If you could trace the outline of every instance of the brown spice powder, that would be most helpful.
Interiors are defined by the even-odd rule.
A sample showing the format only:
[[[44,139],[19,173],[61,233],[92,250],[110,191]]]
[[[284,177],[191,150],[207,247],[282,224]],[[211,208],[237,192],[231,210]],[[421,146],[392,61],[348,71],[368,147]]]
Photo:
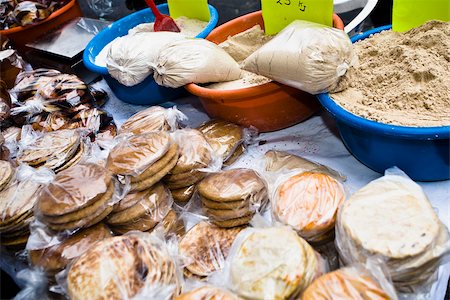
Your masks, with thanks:
[[[348,71],[341,84],[350,86],[346,90],[331,95],[333,99],[347,110],[357,115],[379,122],[398,125],[424,127],[450,125],[450,22],[432,21],[404,33],[385,31],[354,44],[356,52],[359,58],[359,66]]]

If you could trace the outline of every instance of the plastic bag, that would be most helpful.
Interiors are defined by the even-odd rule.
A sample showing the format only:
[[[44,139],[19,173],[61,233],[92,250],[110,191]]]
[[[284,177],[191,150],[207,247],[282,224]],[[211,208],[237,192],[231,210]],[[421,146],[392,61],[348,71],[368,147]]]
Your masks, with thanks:
[[[352,195],[341,207],[338,216],[336,227],[336,243],[340,256],[344,263],[363,263],[370,257],[376,255],[380,256],[384,259],[395,286],[401,292],[418,294],[424,292],[429,292],[429,286],[436,278],[435,273],[439,266],[447,261],[450,253],[450,242],[448,230],[435,213],[421,187],[415,183],[397,168],[386,170],[386,175],[373,181]]]
[[[369,261],[364,265],[352,265],[323,275],[316,279],[312,283],[304,292],[301,297],[302,300],[314,300],[321,299],[325,300],[344,299],[385,300],[396,300],[397,296],[391,282],[386,276],[382,267],[374,261]]]
[[[357,57],[354,53],[351,41],[344,31],[307,21],[297,20],[286,27],[275,37],[246,59],[243,63],[243,68],[248,71],[262,75],[292,87],[314,94],[331,91],[335,93],[341,78],[351,66],[356,63]]]
[[[146,32],[133,35],[127,35],[114,40],[111,45],[107,56],[106,63],[107,68],[110,75],[122,84],[126,86],[133,86],[142,82],[147,76],[151,75],[153,71],[150,65],[155,63],[160,49],[171,42],[185,39],[181,34],[172,32]]]
[[[65,274],[58,274],[59,280],[63,285],[70,299],[101,299],[106,298],[129,299],[170,299],[179,293],[181,284],[181,275],[176,261],[172,256],[173,247],[156,234],[140,233],[131,233],[127,235],[108,238],[98,242],[90,248],[73,263]]]
[[[38,196],[44,185],[48,184],[53,179],[54,173],[44,168],[36,170],[24,164],[21,165],[15,170],[10,163],[2,161],[2,170],[9,174],[1,179],[4,185],[0,190],[0,224],[1,244],[4,246],[15,247],[19,248],[24,247],[27,242],[30,233],[29,228],[30,223],[35,219],[33,212],[33,207],[38,200]]]
[[[187,118],[182,112],[178,110],[176,106],[167,109],[159,106],[152,106],[137,113],[132,116],[123,123],[120,129],[120,133],[126,133],[139,134],[146,133],[154,131],[174,131],[179,128],[179,122],[187,120]]]
[[[326,271],[326,267],[320,257],[307,242],[302,239],[290,227],[269,227],[265,228],[248,228],[240,232],[232,246],[227,259],[225,269],[212,275],[211,283],[225,284],[228,288],[242,297],[252,299],[292,299],[301,292],[316,278]]]
[[[0,70],[1,80],[5,82],[7,89],[11,89],[14,85],[17,77],[20,72],[26,68],[26,64],[25,63],[15,50],[11,49],[0,51]]]
[[[160,85],[175,88],[183,86],[190,83],[199,83],[218,82],[235,80],[240,78],[241,70],[239,66],[229,54],[212,42],[202,39],[188,39],[177,41],[169,44],[162,48],[157,58],[156,62],[152,67],[154,70],[154,79]]]
[[[179,147],[179,157],[176,164],[164,178],[164,181],[170,189],[177,189],[190,186],[198,182],[206,176],[208,172],[214,172],[220,170],[222,163],[221,157],[218,157],[210,146],[201,132],[195,129],[183,129],[175,131],[172,135],[174,141]]]
[[[222,171],[210,175],[203,180],[198,185],[198,192],[201,199],[203,212],[207,215],[214,224],[221,227],[233,227],[247,224],[252,218],[255,212],[263,210],[268,202],[268,193],[265,181],[255,171],[248,169],[229,169],[231,170]]]
[[[120,192],[119,187],[116,181],[108,170],[101,166],[96,164],[78,164],[57,174],[54,180],[47,186],[42,191],[36,204],[35,213],[36,217],[50,229],[57,232],[62,231],[71,231],[89,227],[100,222],[113,210],[113,206],[118,200]]]
[[[222,288],[215,287],[206,285],[184,293],[174,298],[174,300],[239,300],[238,296]]]
[[[286,225],[290,226],[297,231],[300,236],[312,243],[322,243],[334,239],[334,229],[337,212],[339,207],[344,201],[346,197],[345,189],[341,182],[342,176],[337,172],[329,168],[294,155],[284,152],[270,150],[265,155],[265,171],[276,172],[270,175],[275,178],[269,182],[269,188],[271,196],[272,212],[276,220]]]

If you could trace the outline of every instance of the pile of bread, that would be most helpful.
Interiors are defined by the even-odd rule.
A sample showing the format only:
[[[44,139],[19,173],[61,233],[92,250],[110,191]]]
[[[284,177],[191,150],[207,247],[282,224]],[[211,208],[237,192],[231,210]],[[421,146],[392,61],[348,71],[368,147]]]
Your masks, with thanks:
[[[404,291],[428,283],[450,248],[448,231],[435,214],[421,188],[403,175],[387,175],[371,183],[349,197],[344,185],[345,177],[329,168],[286,152],[270,150],[261,157],[261,167],[252,169],[231,167],[222,170],[224,162],[230,164],[244,151],[245,130],[237,125],[222,121],[209,121],[196,129],[180,128],[176,121],[182,118],[177,110],[151,107],[133,116],[123,124],[105,159],[91,160],[77,154],[83,141],[78,131],[65,130],[38,137],[21,150],[15,161],[0,161],[0,234],[2,246],[22,250],[29,239],[27,250],[30,265],[44,270],[51,284],[61,284],[69,299],[305,299],[397,299],[394,289]],[[335,236],[339,257],[346,266],[336,270],[329,270],[320,246],[334,244]],[[388,275],[371,266],[374,256],[387,266]],[[36,179],[42,171],[51,169],[54,173],[47,182]],[[42,237],[52,237],[51,242],[43,246],[36,242]],[[86,151],[94,156],[96,151]]]

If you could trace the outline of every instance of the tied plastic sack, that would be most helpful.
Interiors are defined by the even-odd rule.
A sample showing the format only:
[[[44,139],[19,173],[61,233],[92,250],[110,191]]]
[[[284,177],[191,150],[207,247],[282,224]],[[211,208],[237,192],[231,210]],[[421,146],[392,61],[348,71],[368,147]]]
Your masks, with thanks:
[[[349,68],[357,62],[357,57],[353,50],[351,41],[344,31],[311,22],[298,20],[293,22],[283,30],[269,42],[255,52],[243,62],[243,69],[269,78],[292,87],[314,94],[331,91],[335,92],[339,91],[339,81]]]
[[[183,86],[190,83],[199,83],[218,82],[235,80],[240,78],[241,70],[239,66],[229,54],[215,44],[209,41],[201,39],[188,39],[174,42],[162,48],[154,66],[154,79],[160,85],[175,88]]]
[[[420,186],[413,181],[397,168],[387,169],[385,176],[371,182],[356,192],[340,207],[336,227],[336,244],[340,257],[345,264],[354,263],[363,263],[373,256],[380,256],[385,262],[389,273],[397,290],[406,293],[414,293],[413,300],[418,294],[429,293],[431,284],[435,281],[438,267],[448,261],[450,249],[450,242],[448,230],[439,219]]]
[[[145,32],[132,35],[127,35],[117,39],[112,42],[107,56],[106,63],[107,68],[110,75],[122,84],[126,86],[133,86],[142,82],[148,76],[152,74],[151,64],[155,62],[160,49],[170,42],[184,39],[183,35],[171,32]]]

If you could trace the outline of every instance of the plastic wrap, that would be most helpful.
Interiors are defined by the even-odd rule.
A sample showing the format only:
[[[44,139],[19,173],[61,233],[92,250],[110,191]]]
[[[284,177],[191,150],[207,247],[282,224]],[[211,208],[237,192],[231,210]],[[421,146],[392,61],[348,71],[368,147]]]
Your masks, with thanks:
[[[268,201],[268,193],[265,181],[255,171],[248,169],[232,169],[212,174],[207,177],[198,184],[198,192],[201,198],[203,211],[211,220],[216,225],[223,227],[232,227],[247,224],[250,220],[255,212],[263,210]]]
[[[179,128],[179,122],[187,120],[187,118],[182,112],[178,110],[176,106],[167,109],[159,106],[152,106],[137,113],[125,121],[122,125],[120,129],[120,133],[128,133],[137,134],[148,133],[154,131],[174,131]]]
[[[238,296],[222,288],[215,287],[211,286],[203,286],[182,294],[174,298],[174,300],[239,300]]]
[[[14,49],[10,49],[0,51],[0,75],[1,80],[5,82],[7,89],[11,89],[14,85],[17,77],[20,72],[26,68],[26,64]]]
[[[160,85],[175,88],[183,86],[190,83],[199,83],[218,82],[235,80],[240,78],[241,70],[239,66],[229,54],[212,42],[202,39],[188,39],[177,41],[169,44],[162,48],[157,58],[156,62],[152,67],[154,70],[154,79]]]
[[[0,190],[0,226],[1,242],[2,246],[20,247],[24,246],[27,242],[29,234],[29,224],[35,219],[33,211],[33,207],[38,200],[38,196],[44,185],[48,184],[53,179],[54,173],[44,168],[36,170],[26,165],[20,165],[16,170],[7,162],[2,162],[2,181],[4,185]]]
[[[72,264],[65,275],[60,277],[60,282],[63,278],[64,286],[70,299],[74,300],[81,299],[103,299],[107,298],[118,299],[170,299],[179,292],[181,282],[180,273],[175,260],[171,257],[171,247],[156,234],[140,233],[131,233],[127,235],[109,238],[98,242],[91,247]]]
[[[243,68],[248,71],[262,75],[289,86],[314,94],[331,91],[337,92],[340,79],[352,65],[356,64],[357,58],[349,38],[344,31],[319,24],[301,20],[295,20],[270,41],[246,59],[243,63]]]
[[[102,166],[94,164],[78,164],[57,174],[54,180],[41,191],[35,210],[36,217],[53,231],[71,231],[91,226],[101,221],[113,210],[113,206],[118,200],[118,185],[110,172]]]
[[[169,174],[164,177],[164,181],[170,189],[177,189],[190,186],[198,182],[205,177],[208,172],[214,172],[220,170],[222,163],[222,159],[215,154],[211,146],[210,146],[201,132],[195,129],[182,129],[175,131],[172,135],[175,143],[179,145],[179,157],[175,166],[170,170]]]
[[[385,176],[373,181],[352,195],[343,205],[340,209],[336,226],[336,243],[340,256],[344,263],[364,263],[369,257],[377,255],[384,259],[395,286],[399,291],[416,294],[429,292],[429,286],[436,278],[436,272],[439,266],[447,261],[450,253],[450,242],[448,230],[442,223],[437,216],[420,186],[415,183],[399,170],[395,168],[387,170]]]
[[[158,183],[145,191],[129,193],[115,205],[112,212],[105,221],[111,226],[113,231],[123,234],[124,233],[135,230],[140,231],[150,231],[167,216],[171,208],[173,201],[169,190],[162,183]]]
[[[308,243],[301,238],[290,227],[269,227],[267,228],[248,228],[240,232],[231,248],[223,271],[214,275],[213,282],[225,282],[227,287],[240,296],[249,299],[292,299],[300,293],[316,278],[326,271],[323,261]]]
[[[52,12],[45,6],[40,3],[31,1],[24,1],[17,4],[15,8],[13,13],[15,18],[20,26],[25,26],[33,24],[38,22],[48,17]]]
[[[396,300],[397,298],[393,285],[383,272],[382,268],[371,262],[364,265],[352,265],[323,275],[315,280],[303,293],[301,299],[304,300],[332,300],[336,299],[373,300]]]
[[[151,75],[153,71],[151,65],[155,63],[159,52],[163,47],[171,42],[184,39],[184,36],[178,33],[170,32],[144,32],[133,35],[126,35],[117,39],[112,42],[107,56],[106,63],[109,74],[119,82],[126,86],[133,86],[142,82],[147,76]]]
[[[202,221],[190,229],[183,237],[180,242],[179,248],[180,254],[186,261],[186,269],[191,273],[198,276],[208,276],[213,272],[223,268],[229,251],[234,240],[239,233],[245,227],[225,228],[221,228],[209,223],[205,221]]]
[[[271,196],[272,212],[276,220],[286,225],[290,226],[297,231],[300,236],[313,243],[322,243],[334,239],[334,227],[338,209],[347,196],[344,187],[340,181],[342,177],[339,173],[331,169],[291,154],[284,152],[270,150],[265,155],[265,170],[275,179],[269,182],[269,188]]]

